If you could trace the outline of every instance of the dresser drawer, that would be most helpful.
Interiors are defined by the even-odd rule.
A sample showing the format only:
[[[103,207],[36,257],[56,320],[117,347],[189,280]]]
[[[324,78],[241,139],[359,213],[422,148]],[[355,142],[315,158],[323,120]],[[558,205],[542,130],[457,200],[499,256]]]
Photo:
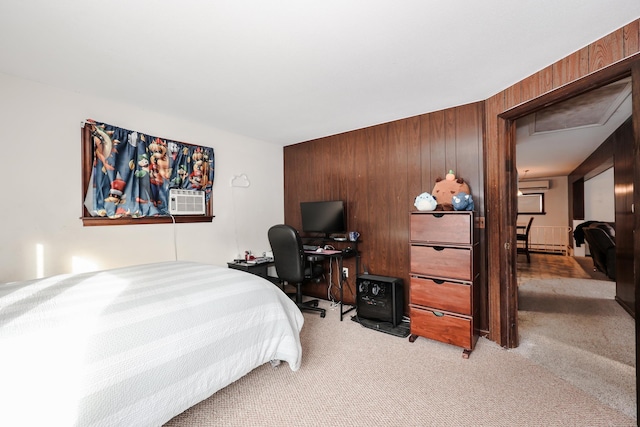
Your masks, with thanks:
[[[433,242],[446,242],[450,244],[471,244],[472,232],[472,212],[431,212],[427,213],[412,213],[410,219],[410,241]]]
[[[437,309],[468,315],[472,315],[472,285],[467,283],[459,283],[435,279],[430,279],[411,276],[410,281],[410,304],[417,305],[426,306]]]
[[[410,248],[410,269],[411,273],[442,278],[446,278],[470,281],[472,280],[472,248],[465,248],[419,245],[412,245]]]
[[[446,313],[410,306],[410,330],[411,334],[420,336],[472,350],[474,342],[473,331],[473,323],[471,317],[459,317]]]

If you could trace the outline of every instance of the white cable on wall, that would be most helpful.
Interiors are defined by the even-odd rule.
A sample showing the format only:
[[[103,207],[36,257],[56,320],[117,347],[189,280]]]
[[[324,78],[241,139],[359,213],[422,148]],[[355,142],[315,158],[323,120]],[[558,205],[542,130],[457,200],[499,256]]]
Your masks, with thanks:
[[[170,215],[172,219],[174,234],[173,232],[174,248],[174,261],[178,261],[177,239],[177,227],[174,215]]]

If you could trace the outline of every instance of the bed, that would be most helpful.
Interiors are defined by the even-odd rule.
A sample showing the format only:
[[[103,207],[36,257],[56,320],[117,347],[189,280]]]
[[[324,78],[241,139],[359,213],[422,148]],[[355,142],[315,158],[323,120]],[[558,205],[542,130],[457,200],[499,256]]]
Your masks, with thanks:
[[[293,372],[299,369],[302,357],[299,335],[304,319],[296,305],[276,286],[264,279],[241,271],[193,262],[165,262],[73,275],[62,275],[30,281],[0,285],[0,399],[3,408],[0,412],[0,425],[158,426],[261,365],[270,362],[286,361]]]

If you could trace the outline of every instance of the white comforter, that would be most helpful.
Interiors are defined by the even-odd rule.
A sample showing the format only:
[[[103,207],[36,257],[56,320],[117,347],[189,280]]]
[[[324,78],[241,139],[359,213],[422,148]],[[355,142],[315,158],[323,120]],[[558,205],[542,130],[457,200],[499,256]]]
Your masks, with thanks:
[[[302,362],[299,334],[304,320],[298,308],[278,287],[259,277],[235,270],[190,262],[166,262],[77,275],[64,275],[19,283],[0,285],[0,426],[63,426],[80,425],[131,426],[160,425],[269,360],[284,360],[295,372]]]

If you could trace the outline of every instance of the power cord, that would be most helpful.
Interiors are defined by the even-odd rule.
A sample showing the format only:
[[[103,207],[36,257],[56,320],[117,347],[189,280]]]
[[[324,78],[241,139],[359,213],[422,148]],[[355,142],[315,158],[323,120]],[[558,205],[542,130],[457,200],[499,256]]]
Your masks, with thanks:
[[[332,289],[334,285],[333,278],[333,263],[331,257],[329,262],[330,268],[330,275],[329,279],[327,299],[330,301],[330,307],[331,309],[335,309],[339,306],[339,302],[335,300],[335,298],[332,292]],[[335,259],[336,269],[337,272],[339,269],[339,264],[337,259]]]
[[[339,308],[340,306],[340,301],[335,301],[335,298],[332,303],[332,308]],[[342,284],[343,288],[346,284],[346,288],[350,290],[349,286],[348,285],[349,281],[345,278],[343,278]],[[353,293],[351,290],[351,294],[353,294]],[[344,297],[344,294],[343,295]]]
[[[240,255],[241,254],[238,237],[238,216],[236,213],[236,206],[237,202],[236,197],[236,192],[234,191],[236,187],[232,185],[232,191],[231,189],[232,197],[232,213],[234,221],[234,236],[236,247],[236,254]]]
[[[177,261],[178,261],[177,239],[177,227],[175,217],[172,215],[170,215],[172,219],[173,227],[174,231],[173,235],[174,233],[173,239],[174,237],[174,260]]]
[[[329,260],[329,274],[328,283],[327,294],[327,298],[333,305],[334,301],[332,297],[331,290],[333,285],[332,276],[333,278],[332,270],[332,266],[331,257]]]
[[[333,284],[333,264],[330,258],[330,271],[328,285],[327,298],[330,302],[330,308],[335,309],[340,307],[340,302],[336,300],[332,292]],[[336,266],[335,267],[338,274],[342,274],[340,270],[339,260],[336,257],[334,260]],[[349,282],[345,279],[343,279],[343,285]],[[347,286],[348,290],[350,288]],[[354,293],[351,291],[352,295]],[[340,283],[340,280],[337,281]]]

